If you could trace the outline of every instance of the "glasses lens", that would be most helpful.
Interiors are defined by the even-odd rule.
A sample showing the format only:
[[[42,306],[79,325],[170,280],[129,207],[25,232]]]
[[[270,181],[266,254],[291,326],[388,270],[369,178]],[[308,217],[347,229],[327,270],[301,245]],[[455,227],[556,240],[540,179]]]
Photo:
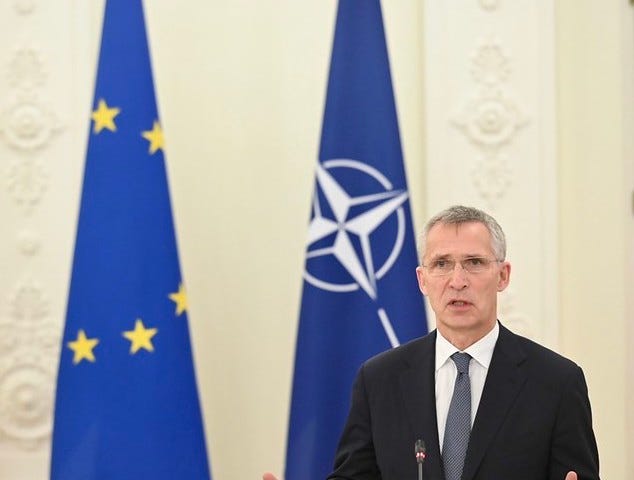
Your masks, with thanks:
[[[429,267],[430,274],[437,276],[446,275],[450,273],[454,270],[456,261],[445,259],[440,259],[432,262]]]
[[[486,271],[492,262],[495,261],[484,257],[470,257],[460,261],[462,269],[467,272],[477,274]],[[430,263],[427,267],[431,275],[438,276],[449,275],[454,271],[456,264],[456,260],[444,259],[439,259]]]

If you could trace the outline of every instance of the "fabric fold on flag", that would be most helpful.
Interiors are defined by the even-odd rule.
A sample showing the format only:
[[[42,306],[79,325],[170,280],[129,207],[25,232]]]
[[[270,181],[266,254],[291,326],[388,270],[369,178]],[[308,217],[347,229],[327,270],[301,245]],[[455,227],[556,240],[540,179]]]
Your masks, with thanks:
[[[142,4],[141,0],[107,0],[106,5],[87,152],[65,327],[61,349],[56,397],[51,466],[51,480],[131,479],[211,479],[189,335],[186,290],[181,276],[164,157],[164,138],[156,103]]]
[[[320,147],[308,234],[304,279],[296,349],[285,473],[286,480],[323,480],[331,470],[337,442],[347,414],[353,378],[361,363],[375,354],[425,334],[427,329],[423,299],[418,289],[415,272],[417,262],[408,191],[403,161],[380,4],[379,0],[339,0]]]

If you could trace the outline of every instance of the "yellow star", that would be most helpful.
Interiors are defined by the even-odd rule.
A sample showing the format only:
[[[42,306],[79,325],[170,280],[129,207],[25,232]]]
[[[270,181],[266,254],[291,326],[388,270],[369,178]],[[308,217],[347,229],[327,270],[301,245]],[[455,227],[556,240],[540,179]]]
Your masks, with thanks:
[[[135,323],[135,328],[131,331],[124,331],[123,336],[131,341],[130,353],[133,354],[137,353],[142,347],[151,353],[154,349],[151,340],[157,333],[159,329],[153,328],[145,328],[141,319],[137,319]]]
[[[116,131],[116,126],[113,119],[120,113],[120,109],[115,107],[109,108],[104,99],[100,99],[96,110],[92,112],[91,117],[94,121],[94,125],[93,132],[97,134],[98,133],[105,128],[111,131]]]
[[[187,296],[186,292],[182,283],[180,283],[178,292],[176,292],[169,294],[169,298],[176,303],[176,315],[179,316],[188,308],[187,301]]]
[[[99,342],[96,338],[92,339],[88,339],[85,334],[84,330],[80,329],[76,340],[67,342],[67,346],[74,352],[73,363],[76,365],[85,359],[91,362],[95,362],[95,357],[93,351],[92,351]]]
[[[163,149],[164,145],[164,139],[163,132],[160,125],[158,121],[154,121],[152,130],[142,132],[142,136],[150,142],[149,149],[149,153],[153,154],[160,149]]]

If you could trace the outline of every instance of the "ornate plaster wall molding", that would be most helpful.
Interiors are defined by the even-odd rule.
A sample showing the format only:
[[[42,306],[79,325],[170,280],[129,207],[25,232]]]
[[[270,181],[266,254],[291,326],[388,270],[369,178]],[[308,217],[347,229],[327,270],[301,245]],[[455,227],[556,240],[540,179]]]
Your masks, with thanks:
[[[13,363],[0,369],[0,432],[3,438],[10,440],[16,445],[26,449],[36,448],[50,437],[52,428],[51,413],[53,406],[53,385],[49,380],[54,373],[49,364],[33,363],[28,359],[22,359],[17,357]]]
[[[510,246],[509,257],[513,264],[513,289],[499,296],[500,319],[512,328],[550,346],[557,346],[559,322],[557,264],[558,257],[557,222],[557,160],[556,133],[555,2],[551,0],[533,0],[529,2],[513,2],[501,0],[477,0],[461,4],[458,13],[455,2],[425,0],[423,38],[425,83],[425,211],[432,213],[453,204],[472,205],[491,212],[504,227]]]
[[[513,172],[509,164],[508,157],[502,153],[496,153],[492,154],[485,154],[477,158],[475,167],[471,171],[472,181],[480,195],[484,198],[488,205],[496,205],[503,196],[512,183]]]
[[[48,147],[55,135],[65,128],[55,112],[39,99],[39,89],[45,87],[47,78],[45,64],[39,51],[32,47],[19,47],[14,49],[13,57],[8,63],[7,77],[11,90],[7,95],[0,110],[0,139],[14,152],[10,157],[10,163],[5,171],[6,179],[5,184],[11,196],[27,215],[31,213],[41,200],[49,182],[49,175],[36,154]]]
[[[528,315],[526,313],[519,311],[517,304],[517,296],[515,290],[509,286],[506,290],[499,295],[498,310],[498,315],[502,323],[516,333],[530,338],[534,338],[535,333]]]
[[[4,107],[0,115],[0,134],[8,146],[14,149],[29,152],[46,147],[52,139],[63,127],[56,114],[48,107],[37,99],[36,95],[22,93]]]
[[[499,0],[479,0],[479,3],[482,9],[489,11],[493,11],[493,10],[497,9],[500,3]]]
[[[482,85],[493,87],[507,80],[510,75],[511,71],[509,60],[503,51],[498,42],[492,40],[490,41],[483,41],[472,56],[471,72],[475,81]]]
[[[35,207],[39,204],[47,188],[49,180],[49,176],[41,162],[27,158],[22,160],[13,160],[8,169],[6,176],[6,184],[8,191],[18,206],[22,207],[25,214],[30,214]]]
[[[15,50],[14,55],[9,64],[8,69],[8,75],[9,83],[12,87],[22,89],[27,91],[31,91],[37,87],[41,87],[45,83],[47,76],[40,54],[36,48],[28,47],[20,47]]]
[[[482,88],[472,100],[464,106],[461,113],[454,118],[454,123],[472,143],[482,150],[496,152],[505,144],[510,143],[517,131],[526,123],[526,119],[513,99],[507,97],[501,89],[493,88]]]
[[[41,240],[38,234],[28,229],[24,229],[18,233],[17,240],[17,245],[18,251],[22,254],[26,256],[33,256],[38,253],[40,248]]]
[[[470,70],[475,84],[471,100],[464,104],[460,112],[452,118],[452,122],[479,151],[475,158],[475,167],[472,171],[472,182],[476,190],[491,209],[495,209],[496,203],[504,197],[515,175],[513,165],[502,151],[504,147],[511,144],[519,130],[528,123],[528,119],[507,85],[511,72],[510,60],[499,42],[492,38],[482,39],[471,58]]]
[[[53,359],[59,354],[60,331],[50,320],[50,306],[42,287],[34,281],[29,279],[18,284],[8,300],[8,317],[0,323],[0,413],[0,435],[22,448],[33,449],[49,439],[52,425],[53,380],[55,376]]]
[[[26,16],[33,13],[36,8],[36,4],[35,0],[14,0],[14,9],[18,14]]]
[[[31,271],[28,280],[5,278],[5,292],[8,282],[14,282],[13,292],[2,303],[4,311],[0,311],[0,443],[22,449],[43,451],[51,436],[55,377],[61,332],[58,322],[52,320],[53,314],[43,287],[35,279],[39,273],[32,270],[32,261],[41,251],[39,226],[30,219],[25,229],[26,217],[40,207],[50,183],[50,149],[55,138],[65,127],[54,108],[50,107],[44,99],[52,97],[48,80],[47,64],[40,49],[33,47],[34,42],[25,42],[25,46],[19,46],[10,51],[10,57],[4,61],[7,87],[0,99],[0,147],[4,147],[4,163],[0,170],[0,186],[4,186],[21,214],[17,218],[14,247],[19,254],[13,272],[16,277],[23,276],[25,270]],[[17,0],[12,3],[15,13],[23,18],[18,25],[27,26],[33,19],[37,4],[35,0]]]

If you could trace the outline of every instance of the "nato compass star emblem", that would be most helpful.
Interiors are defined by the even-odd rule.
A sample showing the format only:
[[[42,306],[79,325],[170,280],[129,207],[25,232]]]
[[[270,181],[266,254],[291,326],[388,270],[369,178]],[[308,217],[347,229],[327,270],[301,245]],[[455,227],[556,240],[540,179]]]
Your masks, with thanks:
[[[334,159],[318,164],[316,175],[317,186],[313,200],[313,214],[309,227],[304,278],[315,287],[334,292],[349,292],[361,289],[374,301],[378,299],[377,282],[390,270],[400,253],[405,235],[405,215],[402,207],[408,196],[407,190],[394,190],[392,185],[382,173],[367,164],[352,159]],[[378,314],[391,344],[396,347],[399,343],[385,311],[379,308]],[[352,184],[364,186],[368,191],[353,191]]]

